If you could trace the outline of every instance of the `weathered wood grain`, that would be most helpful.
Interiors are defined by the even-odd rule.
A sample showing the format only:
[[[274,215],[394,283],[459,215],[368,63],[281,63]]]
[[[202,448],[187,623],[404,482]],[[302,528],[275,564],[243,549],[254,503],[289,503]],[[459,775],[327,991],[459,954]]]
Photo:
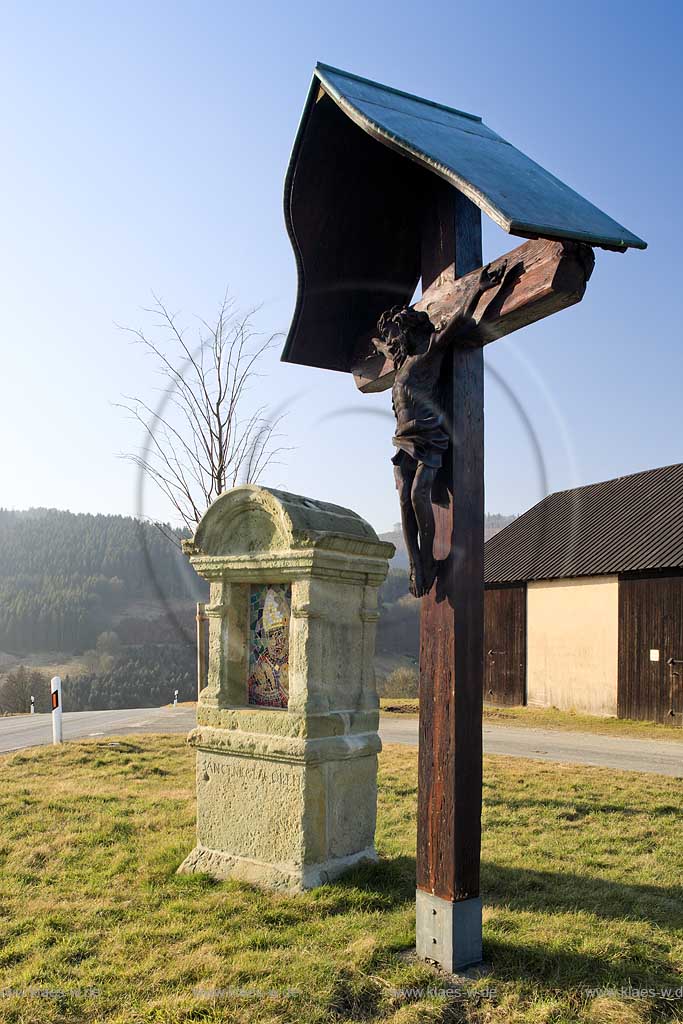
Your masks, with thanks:
[[[581,301],[594,266],[594,251],[588,246],[574,242],[540,239],[527,242],[491,264],[494,268],[504,263],[511,274],[503,284],[485,293],[474,313],[473,328],[461,342],[462,346],[479,347]],[[445,263],[434,276],[423,277],[423,295],[415,305],[416,309],[427,311],[436,329],[443,327],[457,303],[466,282],[454,278]],[[367,393],[385,390],[393,384],[393,364],[376,353],[371,347],[364,347],[352,369],[355,381],[360,390]],[[442,244],[437,233],[437,245]],[[470,273],[479,274],[477,268]]]
[[[525,704],[526,694],[526,583],[518,586],[488,587],[485,592],[484,611],[484,700],[495,704],[512,706]]]
[[[454,348],[444,363],[443,404],[452,425],[452,441],[447,454],[452,485],[449,509],[434,508],[436,524],[435,557],[443,559],[434,588],[422,600],[421,615],[417,886],[446,900],[461,900],[478,895],[481,833],[483,640],[484,406],[482,348]],[[481,264],[481,216],[478,208],[458,192],[433,196],[434,205],[426,211],[423,241],[423,273],[462,274]],[[442,224],[435,234],[435,207]]]
[[[664,724],[683,726],[683,664],[674,663],[683,658],[683,573],[624,577],[619,579],[618,717],[654,721]],[[650,649],[659,650],[659,661],[650,660]],[[669,665],[670,657],[676,661]]]

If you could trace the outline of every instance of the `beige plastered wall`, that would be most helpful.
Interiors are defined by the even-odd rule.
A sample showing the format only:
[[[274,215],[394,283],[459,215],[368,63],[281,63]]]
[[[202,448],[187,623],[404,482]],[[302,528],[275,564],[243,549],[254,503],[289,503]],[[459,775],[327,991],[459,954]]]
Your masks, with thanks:
[[[618,620],[618,579],[615,575],[561,580],[530,582],[527,588],[527,699],[530,706],[551,706],[605,716],[617,714]]]

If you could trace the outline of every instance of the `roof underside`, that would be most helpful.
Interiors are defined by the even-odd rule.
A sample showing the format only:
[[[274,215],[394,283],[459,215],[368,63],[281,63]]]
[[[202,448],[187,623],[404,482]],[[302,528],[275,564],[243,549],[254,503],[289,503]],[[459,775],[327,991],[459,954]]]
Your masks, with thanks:
[[[296,311],[283,355],[285,360],[348,371],[355,351],[367,342],[380,314],[394,303],[409,303],[420,275],[420,223],[426,194],[435,175],[461,191],[506,231],[519,236],[570,239],[608,248],[645,247],[645,243],[487,127],[478,117],[318,64],[293,150],[285,186],[285,217],[298,264],[299,292]]]
[[[487,584],[511,583],[536,580],[683,568],[683,463],[665,467],[549,495],[488,541],[485,548],[485,580]]]

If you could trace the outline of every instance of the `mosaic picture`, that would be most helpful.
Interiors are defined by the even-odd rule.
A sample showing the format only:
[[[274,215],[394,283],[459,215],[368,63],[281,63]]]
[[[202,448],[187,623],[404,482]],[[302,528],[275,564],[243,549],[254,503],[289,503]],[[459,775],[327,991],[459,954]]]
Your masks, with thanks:
[[[286,584],[266,584],[250,587],[249,667],[248,690],[248,703],[254,705],[281,708],[288,707],[288,669],[291,586]]]

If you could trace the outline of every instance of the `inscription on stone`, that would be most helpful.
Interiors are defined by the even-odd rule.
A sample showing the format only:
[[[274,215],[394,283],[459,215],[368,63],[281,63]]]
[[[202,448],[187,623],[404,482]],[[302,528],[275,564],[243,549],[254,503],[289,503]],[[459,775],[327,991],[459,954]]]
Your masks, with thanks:
[[[268,782],[296,789],[300,784],[300,776],[280,768],[273,768],[250,764],[238,764],[206,760],[202,766],[204,778],[208,781],[212,775],[218,775],[229,780],[245,780],[263,782]]]

